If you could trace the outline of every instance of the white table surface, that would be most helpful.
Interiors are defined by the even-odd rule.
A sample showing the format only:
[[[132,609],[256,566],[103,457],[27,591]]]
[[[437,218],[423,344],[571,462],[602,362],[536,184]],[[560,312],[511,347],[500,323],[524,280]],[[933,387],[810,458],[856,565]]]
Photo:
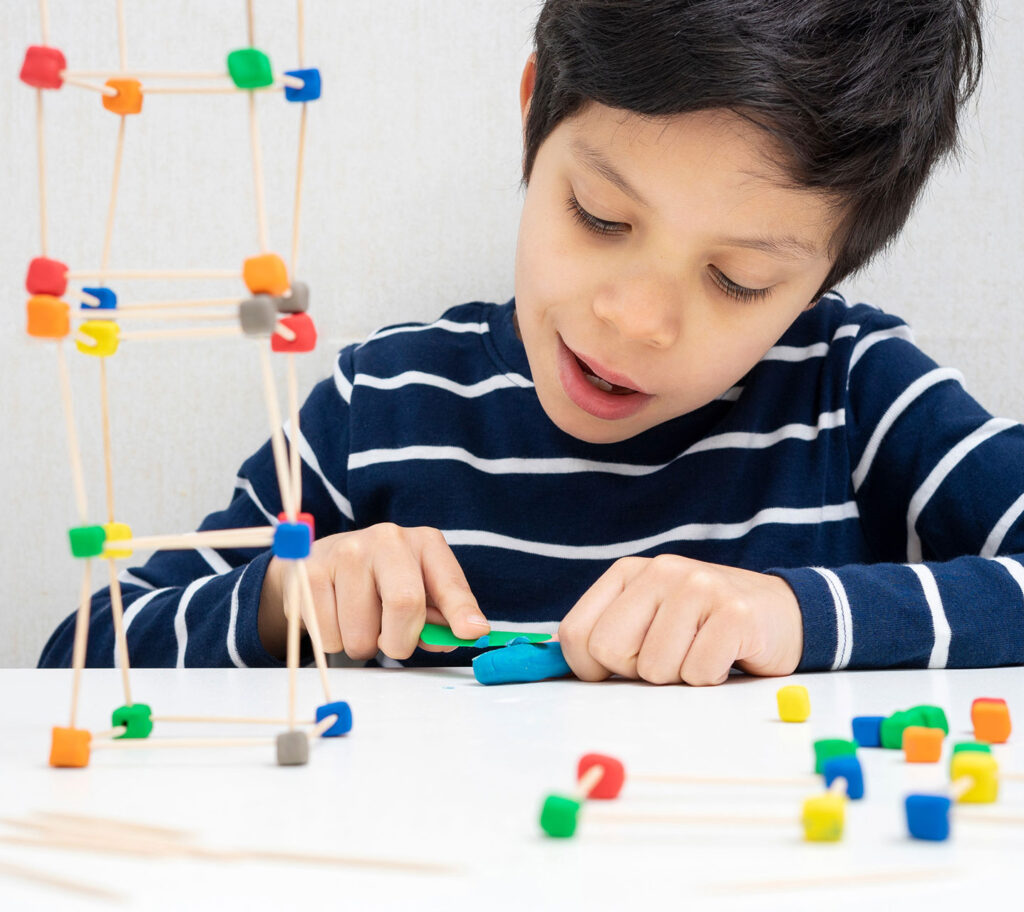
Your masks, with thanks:
[[[309,850],[451,863],[459,872],[441,875],[366,871],[295,864],[152,859],[0,845],[0,862],[23,864],[112,888],[126,897],[117,909],[293,909],[307,904],[350,909],[580,909],[863,910],[866,904],[950,910],[1021,897],[1024,827],[956,822],[949,843],[912,842],[905,833],[901,798],[910,791],[939,789],[948,764],[907,766],[897,751],[861,750],[868,790],[866,800],[848,805],[846,834],[839,844],[805,844],[798,822],[801,800],[816,789],[657,785],[629,781],[629,774],[674,772],[794,776],[810,771],[815,737],[849,737],[852,715],[889,713],[921,702],[944,706],[951,723],[950,740],[970,738],[969,708],[976,696],[1004,696],[1024,730],[1024,668],[990,670],[850,672],[765,679],[737,677],[717,688],[659,687],[616,680],[593,685],[569,680],[500,687],[478,686],[468,669],[331,669],[332,696],[351,704],[355,726],[346,738],[317,741],[306,767],[277,767],[272,747],[96,751],[86,769],[51,769],[47,764],[51,726],[68,724],[70,671],[0,670],[0,816],[19,817],[41,809],[110,816],[189,829],[205,845]],[[627,783],[617,802],[594,802],[595,811],[741,814],[794,817],[792,826],[616,824],[588,820],[585,808],[574,840],[551,840],[539,833],[538,810],[545,793],[571,791],[578,756],[591,750],[617,755],[627,766]],[[132,673],[133,697],[160,714],[284,715],[287,674],[279,670],[137,670]],[[744,882],[833,875],[848,877],[904,870],[935,872],[931,881],[749,892],[727,887]],[[109,713],[122,702],[119,671],[87,670],[78,725],[97,731],[109,727]],[[0,908],[95,909],[109,905],[0,876]],[[786,683],[803,683],[811,692],[812,716],[804,725],[778,722],[774,693]],[[159,725],[151,737],[259,734],[267,727]],[[1010,782],[986,813],[1024,814],[1024,782]],[[1002,769],[1024,771],[1023,730],[995,750]],[[309,716],[322,697],[315,670],[301,671],[298,702]]]

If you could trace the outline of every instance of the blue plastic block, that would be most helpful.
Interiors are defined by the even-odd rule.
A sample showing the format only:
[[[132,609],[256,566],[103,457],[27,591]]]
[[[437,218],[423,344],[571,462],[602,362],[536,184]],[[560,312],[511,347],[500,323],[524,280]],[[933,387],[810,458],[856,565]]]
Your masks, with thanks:
[[[272,553],[279,558],[295,560],[304,558],[308,556],[311,548],[309,527],[306,523],[298,522],[294,523],[282,522],[275,529]]]
[[[862,747],[881,747],[881,724],[885,716],[859,716],[853,718],[852,725],[853,739]]]
[[[348,733],[352,727],[352,716],[351,709],[348,703],[344,701],[335,701],[318,707],[316,711],[316,723],[330,716],[337,716],[334,725],[324,731],[320,737],[337,737]]]
[[[112,309],[116,309],[117,305],[117,297],[114,291],[105,287],[82,287],[84,292],[98,298],[100,303],[97,305],[92,305],[82,301],[81,309],[85,310]]]
[[[905,800],[906,817],[909,833],[913,838],[934,841],[944,841],[950,837],[950,815],[951,799],[945,796],[920,794],[911,794]]]
[[[475,679],[485,685],[511,683],[532,682],[561,677],[570,674],[571,670],[563,656],[560,642],[546,642],[510,645],[484,653],[472,660]]]
[[[301,89],[285,87],[285,98],[291,102],[305,102],[317,100],[321,95],[321,78],[319,69],[315,68],[287,70],[286,75],[293,76],[304,80],[305,85]]]
[[[864,781],[862,768],[859,759],[854,755],[848,755],[831,758],[824,765],[823,770],[826,786],[830,786],[835,779],[845,779],[847,788],[847,797],[852,800],[861,800],[864,795]]]

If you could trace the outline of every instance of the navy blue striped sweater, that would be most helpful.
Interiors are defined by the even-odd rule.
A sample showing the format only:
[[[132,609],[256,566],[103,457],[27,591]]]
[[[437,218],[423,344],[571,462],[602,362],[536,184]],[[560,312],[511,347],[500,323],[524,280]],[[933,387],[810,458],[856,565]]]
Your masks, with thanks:
[[[1024,662],[1024,427],[991,416],[965,391],[958,372],[939,367],[916,347],[902,320],[830,293],[799,318],[738,386],[704,407],[620,443],[591,445],[563,433],[547,418],[535,393],[524,349],[513,328],[514,302],[455,306],[434,323],[391,326],[340,352],[333,376],[317,385],[303,406],[297,443],[303,460],[304,505],[321,536],[385,522],[442,529],[488,619],[497,626],[553,628],[594,580],[621,556],[669,553],[780,575],[794,588],[803,614],[804,646],[800,670],[881,667],[989,666]],[[130,660],[140,666],[252,666],[280,664],[261,647],[256,615],[269,552],[198,550],[160,553],[122,573]],[[268,524],[282,510],[269,443],[243,464],[230,505],[204,519],[201,530]],[[109,593],[104,589],[93,598],[87,662],[93,666],[115,662]],[[74,616],[60,624],[43,651],[40,666],[66,666],[71,662]],[[408,664],[439,661],[418,651]]]

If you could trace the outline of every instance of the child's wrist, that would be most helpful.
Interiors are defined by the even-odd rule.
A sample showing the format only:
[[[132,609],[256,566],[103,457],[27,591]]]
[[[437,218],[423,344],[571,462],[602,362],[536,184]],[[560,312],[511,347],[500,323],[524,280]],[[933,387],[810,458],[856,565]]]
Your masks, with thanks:
[[[287,622],[283,609],[283,598],[281,584],[281,562],[274,557],[267,566],[260,597],[257,621],[258,634],[264,648],[271,656],[284,660],[287,634]]]

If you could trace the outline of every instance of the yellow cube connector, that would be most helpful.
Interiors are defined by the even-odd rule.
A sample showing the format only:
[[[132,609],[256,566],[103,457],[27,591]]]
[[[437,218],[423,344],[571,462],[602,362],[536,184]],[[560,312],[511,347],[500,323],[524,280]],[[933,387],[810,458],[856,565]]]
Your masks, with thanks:
[[[973,784],[958,795],[957,800],[963,803],[992,803],[996,801],[999,787],[998,772],[998,765],[994,757],[989,753],[974,751],[960,751],[953,755],[951,765],[951,779],[954,785],[963,780],[972,780]]]
[[[788,685],[779,689],[777,693],[778,710],[780,719],[785,722],[804,722],[809,718],[811,709],[808,691],[803,685]]]
[[[105,545],[102,557],[123,559],[131,557],[133,553],[131,549],[124,549],[116,550],[110,547],[111,542],[132,539],[132,530],[128,524],[117,522],[102,525],[105,535]]]
[[[802,811],[802,821],[805,839],[809,841],[840,841],[843,834],[846,798],[842,795],[827,793],[809,798],[804,801]]]
[[[90,320],[81,324],[78,328],[78,337],[76,341],[76,346],[79,352],[97,357],[108,357],[117,351],[119,343],[119,327],[117,323],[111,320]]]

